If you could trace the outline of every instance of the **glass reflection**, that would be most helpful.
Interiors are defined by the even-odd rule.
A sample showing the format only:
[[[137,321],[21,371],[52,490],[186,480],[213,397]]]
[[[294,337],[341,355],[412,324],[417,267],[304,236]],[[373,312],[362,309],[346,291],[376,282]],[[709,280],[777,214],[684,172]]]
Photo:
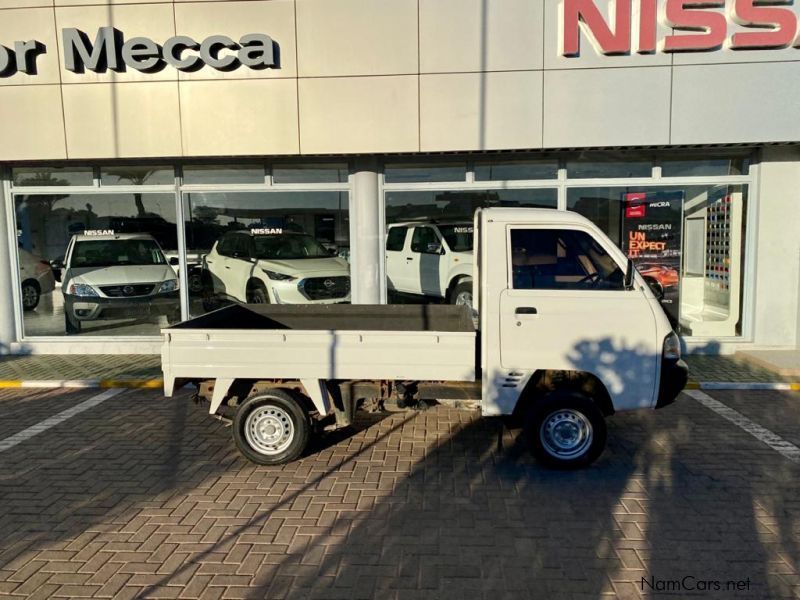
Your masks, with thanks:
[[[557,205],[557,189],[522,189],[516,190],[401,192],[387,192],[385,209],[387,222],[386,269],[389,301],[393,303],[444,303],[472,305],[473,221],[475,210],[486,207],[526,207],[555,209]]]
[[[15,202],[18,236],[18,251],[22,290],[24,332],[26,336],[93,335],[157,335],[161,327],[180,320],[179,284],[177,270],[177,237],[174,194],[55,194],[41,195],[16,195]]]
[[[350,301],[348,194],[336,192],[243,192],[239,193],[190,193],[184,195],[189,283],[190,311],[194,316],[232,302],[255,304],[273,303],[280,304],[341,303]]]

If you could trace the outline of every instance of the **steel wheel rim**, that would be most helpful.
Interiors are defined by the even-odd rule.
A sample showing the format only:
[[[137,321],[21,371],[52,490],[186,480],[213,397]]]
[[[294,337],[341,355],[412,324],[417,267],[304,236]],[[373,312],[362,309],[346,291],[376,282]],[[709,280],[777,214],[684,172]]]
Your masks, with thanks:
[[[587,417],[581,412],[571,409],[561,409],[547,415],[540,428],[540,439],[546,451],[551,455],[560,459],[571,459],[583,455],[591,445],[593,440],[593,428]]]
[[[285,451],[291,444],[295,436],[295,428],[289,413],[280,407],[272,405],[258,406],[250,412],[245,421],[244,430],[245,437],[251,448],[264,455],[276,455]]]
[[[38,294],[35,288],[31,285],[27,285],[22,287],[22,294],[23,306],[28,308],[34,306],[38,298]]]
[[[472,293],[468,291],[463,291],[457,294],[455,304],[459,306],[465,306],[472,307]]]

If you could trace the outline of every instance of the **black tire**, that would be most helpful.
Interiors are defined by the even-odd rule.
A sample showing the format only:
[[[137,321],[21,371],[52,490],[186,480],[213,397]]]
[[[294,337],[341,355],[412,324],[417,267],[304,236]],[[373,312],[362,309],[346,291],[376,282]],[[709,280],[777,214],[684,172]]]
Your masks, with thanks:
[[[249,460],[259,465],[274,465],[288,463],[298,458],[304,452],[309,440],[311,428],[309,415],[299,399],[292,393],[279,389],[273,389],[247,398],[238,408],[233,421],[233,439],[240,453]]]
[[[537,461],[547,466],[562,469],[574,469],[586,467],[595,461],[605,449],[607,433],[604,416],[596,404],[589,398],[578,393],[566,392],[551,392],[535,403],[529,410],[526,416],[524,430],[529,446]],[[560,425],[560,429],[554,429]]]
[[[200,272],[195,271],[188,274],[188,286],[189,294],[193,296],[198,296],[202,295],[206,285],[203,277]]]
[[[472,279],[463,279],[457,283],[451,291],[448,301],[449,303],[454,305],[463,304],[467,304],[471,309],[473,306],[473,297],[472,299],[473,290]],[[468,297],[468,303],[463,301]]]
[[[32,311],[37,307],[40,301],[40,286],[35,280],[26,280],[21,284],[22,292],[22,303],[24,311]]]
[[[65,306],[65,331],[67,335],[73,335],[81,333],[81,322],[76,319],[71,319],[69,316],[69,311],[71,311],[71,308]]]
[[[247,292],[247,304],[269,304],[270,302],[266,288],[260,283],[249,288]]]

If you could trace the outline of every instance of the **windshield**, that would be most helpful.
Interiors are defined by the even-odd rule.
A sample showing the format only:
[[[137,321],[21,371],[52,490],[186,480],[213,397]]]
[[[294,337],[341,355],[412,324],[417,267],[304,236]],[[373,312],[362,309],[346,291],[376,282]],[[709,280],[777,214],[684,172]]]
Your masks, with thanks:
[[[103,267],[123,265],[159,265],[167,263],[158,245],[154,240],[142,239],[115,239],[113,240],[99,240],[81,241],[76,243],[72,254],[70,266],[74,268],[91,267]]]
[[[474,228],[472,224],[461,224],[459,225],[439,225],[439,229],[447,244],[451,251],[456,252],[467,252],[473,250],[473,232]]]
[[[300,259],[330,257],[331,253],[320,244],[312,236],[305,234],[277,234],[279,235],[258,236],[254,237],[256,258],[261,259]]]

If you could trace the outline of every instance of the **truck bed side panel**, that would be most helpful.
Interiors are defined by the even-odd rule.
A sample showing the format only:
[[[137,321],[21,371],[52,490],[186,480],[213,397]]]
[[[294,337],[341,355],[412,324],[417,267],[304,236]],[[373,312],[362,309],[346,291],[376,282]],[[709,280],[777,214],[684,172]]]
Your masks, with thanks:
[[[164,330],[164,372],[174,378],[383,379],[431,381],[475,381],[475,348],[476,334],[472,332],[360,331],[230,330]]]

